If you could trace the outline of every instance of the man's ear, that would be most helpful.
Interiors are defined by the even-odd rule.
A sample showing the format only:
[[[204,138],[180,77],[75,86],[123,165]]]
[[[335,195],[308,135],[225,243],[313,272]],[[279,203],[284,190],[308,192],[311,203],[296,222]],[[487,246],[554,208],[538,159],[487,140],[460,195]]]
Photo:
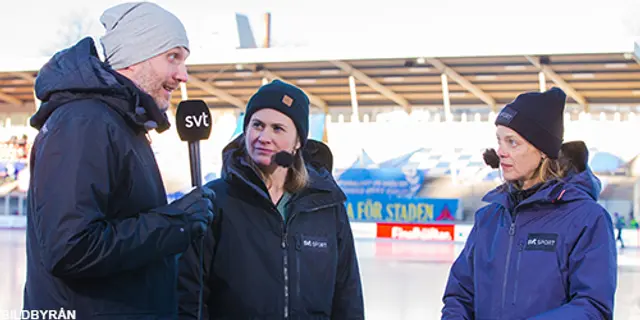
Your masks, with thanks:
[[[122,73],[126,73],[130,74],[136,72],[140,67],[142,65],[148,61],[149,60],[145,60],[129,66],[116,70],[117,71]]]
[[[135,65],[133,66],[129,66],[116,70],[117,72],[126,77],[131,78],[133,74],[134,75],[136,70],[136,66]]]

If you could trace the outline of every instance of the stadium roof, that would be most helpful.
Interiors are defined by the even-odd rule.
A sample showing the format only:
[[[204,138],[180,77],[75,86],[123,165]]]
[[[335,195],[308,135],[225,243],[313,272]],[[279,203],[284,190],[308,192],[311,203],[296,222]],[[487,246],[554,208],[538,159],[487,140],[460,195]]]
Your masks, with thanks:
[[[640,105],[640,50],[631,40],[610,38],[606,40],[589,41],[574,38],[570,40],[539,42],[521,40],[517,43],[482,45],[481,39],[432,46],[429,50],[423,48],[388,48],[384,50],[363,48],[356,50],[319,50],[311,48],[282,48],[227,50],[205,57],[194,54],[189,62],[190,79],[187,85],[188,98],[203,99],[212,107],[235,107],[242,108],[264,79],[282,78],[303,88],[311,96],[312,104],[322,109],[334,107],[349,107],[352,103],[349,75],[353,76],[359,106],[401,106],[408,110],[416,106],[443,106],[443,78],[446,78],[451,107],[489,106],[497,108],[510,101],[518,94],[525,91],[539,90],[541,78],[545,81],[545,87],[559,86],[569,94],[570,102],[587,108],[591,105]],[[15,105],[33,102],[33,82],[39,68],[46,60],[29,61],[22,59],[11,61],[4,60],[6,65],[0,65],[0,99]],[[173,102],[177,104],[181,98],[180,93],[175,93]]]

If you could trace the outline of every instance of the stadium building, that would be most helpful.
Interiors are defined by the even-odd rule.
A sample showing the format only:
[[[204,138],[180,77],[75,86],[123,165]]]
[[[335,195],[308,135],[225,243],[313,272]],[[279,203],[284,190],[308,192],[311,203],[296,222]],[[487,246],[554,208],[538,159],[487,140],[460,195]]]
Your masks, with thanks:
[[[270,48],[238,49],[227,55],[195,59],[189,62],[190,79],[173,98],[174,107],[184,99],[202,99],[210,106],[214,121],[211,138],[202,144],[203,169],[205,181],[217,177],[221,163],[220,153],[225,144],[241,130],[243,111],[250,96],[261,85],[276,78],[293,83],[308,93],[312,106],[310,137],[328,142],[334,154],[334,174],[349,195],[350,212],[354,221],[416,223],[436,223],[453,219],[469,221],[478,207],[482,206],[481,196],[501,182],[499,173],[482,163],[482,151],[495,146],[493,121],[500,108],[524,91],[545,90],[553,86],[561,87],[568,95],[565,117],[565,140],[584,140],[590,150],[590,164],[604,184],[600,203],[610,211],[629,216],[640,209],[640,191],[638,187],[640,144],[633,143],[640,134],[640,44],[610,41],[611,43],[567,43],[551,47],[535,44],[514,49],[505,47],[458,47],[411,51],[392,48],[384,52],[324,52],[301,48]],[[0,121],[1,133],[0,160],[3,183],[1,187],[0,216],[6,216],[5,224],[15,223],[24,213],[24,192],[28,185],[28,151],[36,132],[28,126],[29,116],[39,107],[32,91],[37,71],[45,61],[25,61],[1,67],[0,72]],[[178,193],[189,187],[188,149],[173,131],[151,136],[169,193]]]

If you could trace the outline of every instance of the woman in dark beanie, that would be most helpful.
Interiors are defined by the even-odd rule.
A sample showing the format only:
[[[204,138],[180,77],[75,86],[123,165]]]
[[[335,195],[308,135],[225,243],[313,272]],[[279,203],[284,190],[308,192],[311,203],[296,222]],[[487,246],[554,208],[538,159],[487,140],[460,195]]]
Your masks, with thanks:
[[[522,94],[500,112],[496,120],[498,145],[497,154],[485,153],[485,159],[495,167],[500,166],[506,182],[486,195],[483,200],[490,203],[475,214],[475,223],[463,250],[452,266],[443,299],[444,305],[442,319],[612,319],[617,277],[617,259],[611,218],[608,212],[597,203],[601,185],[587,165],[587,149],[583,142],[563,143],[563,114],[566,96],[560,89],[554,88],[541,94],[535,92]]]
[[[346,197],[328,171],[324,169],[328,164],[306,163],[304,155],[309,159],[321,157],[306,152],[309,123],[309,99],[302,90],[284,82],[276,80],[259,89],[248,102],[244,122],[244,133],[224,148],[222,177],[206,185],[216,193],[216,218],[205,238],[202,301],[202,319],[364,319],[363,298],[359,270],[352,233],[345,207]],[[194,245],[181,258],[178,290],[180,298],[180,319],[195,319],[199,311],[200,277],[200,248]]]

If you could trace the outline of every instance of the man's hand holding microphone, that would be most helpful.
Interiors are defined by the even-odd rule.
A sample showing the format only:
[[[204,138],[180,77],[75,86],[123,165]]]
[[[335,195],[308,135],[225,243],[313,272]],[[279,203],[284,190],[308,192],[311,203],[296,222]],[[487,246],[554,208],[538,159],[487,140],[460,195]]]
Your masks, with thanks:
[[[212,222],[214,218],[214,212],[215,193],[211,190],[205,187],[197,187],[187,194],[180,198],[165,206],[153,209],[152,212],[160,214],[182,218],[188,226],[188,231],[192,241],[198,239],[203,236],[207,228]]]
[[[200,187],[193,190],[188,194],[172,203],[179,210],[184,211],[187,222],[190,227],[190,235],[192,240],[198,239],[204,235],[209,225],[213,222],[214,217],[214,212],[215,192],[205,187]]]
[[[188,226],[191,241],[199,239],[205,234],[207,229],[214,219],[214,210],[215,194],[213,190],[202,186],[201,178],[200,163],[199,141],[208,139],[211,129],[210,114],[208,108],[204,102],[200,100],[188,100],[180,103],[177,110],[176,118],[177,130],[182,141],[187,141],[189,145],[189,150],[191,177],[192,185],[194,189],[182,197],[165,206],[152,210],[158,213],[173,216],[181,216],[185,219]]]

